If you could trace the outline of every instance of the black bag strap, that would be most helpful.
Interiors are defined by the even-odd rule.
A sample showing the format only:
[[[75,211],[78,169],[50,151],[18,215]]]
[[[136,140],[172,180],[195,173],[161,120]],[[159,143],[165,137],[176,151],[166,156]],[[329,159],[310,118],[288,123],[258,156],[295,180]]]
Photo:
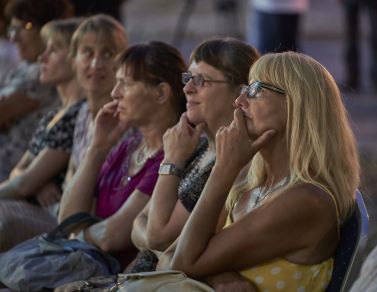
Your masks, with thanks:
[[[99,222],[103,220],[102,219],[98,217],[92,215],[86,212],[81,212],[73,214],[64,220],[54,229],[48,233],[47,232],[46,238],[47,240],[51,240],[55,238],[68,238],[69,235],[76,229],[81,226],[82,226],[81,230],[82,229]]]

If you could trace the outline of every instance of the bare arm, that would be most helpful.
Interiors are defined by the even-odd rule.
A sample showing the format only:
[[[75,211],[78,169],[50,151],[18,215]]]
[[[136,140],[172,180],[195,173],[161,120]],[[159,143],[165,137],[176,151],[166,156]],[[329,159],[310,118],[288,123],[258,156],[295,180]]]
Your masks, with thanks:
[[[118,211],[113,215],[105,220],[90,227],[85,230],[85,239],[99,247],[103,250],[108,252],[124,250],[132,246],[131,234],[133,222],[137,215],[145,206],[149,200],[149,196],[137,190],[135,190]]]
[[[0,199],[19,199],[27,197],[34,194],[44,185],[48,182],[65,167],[69,159],[69,155],[65,151],[46,148],[39,153],[39,154],[32,162],[22,173],[7,180],[0,184]]]
[[[136,217],[133,223],[132,233],[131,236],[133,244],[140,250],[143,250],[148,249],[147,236],[146,232],[147,228],[148,215],[150,208],[150,200],[148,203],[143,209]]]
[[[61,203],[61,207],[59,215],[59,221],[63,220],[69,216],[78,212],[91,212],[94,200],[94,193],[98,174],[102,165],[105,161],[106,157],[110,150],[124,133],[127,127],[128,126],[119,121],[115,114],[117,106],[117,101],[113,101],[105,105],[98,113],[94,123],[94,129],[93,138],[85,156],[74,176],[69,183],[62,197]]]
[[[12,121],[17,119],[31,112],[40,106],[39,101],[30,98],[22,94],[16,92],[8,96],[0,98],[0,126],[8,124]]]
[[[177,238],[188,218],[189,213],[178,198],[178,189],[180,178],[174,175],[160,175],[153,193],[150,210],[149,210],[147,226],[147,235],[148,245],[151,249],[163,251]],[[200,135],[204,126],[203,124],[199,125],[194,128],[189,124],[185,112],[181,117],[179,123],[166,131],[163,138],[165,158],[163,162],[176,164],[175,165],[183,170],[186,160],[191,156],[198,144]]]
[[[9,177],[11,178],[21,174],[31,163],[34,160],[35,156],[28,151],[26,151],[20,160],[16,165],[11,172]]]
[[[68,184],[64,192],[62,197],[59,215],[59,223],[71,215],[80,212],[91,212],[93,204],[95,188],[98,174],[102,165],[105,160],[109,149],[103,149],[90,146],[82,162],[74,176]]]
[[[317,250],[305,259],[301,258],[304,263],[317,263],[329,257],[336,245],[334,238],[336,222],[334,207],[329,196],[316,187],[307,185],[286,190],[267,203],[247,214],[231,225],[216,233],[217,221],[233,182],[241,169],[259,149],[269,141],[275,132],[267,131],[254,141],[249,141],[241,112],[236,110],[234,120],[230,126],[220,129],[216,136],[216,153],[217,160],[200,199],[180,237],[171,268],[181,270],[193,277],[200,278],[228,271],[236,271],[247,268],[278,257],[284,257],[299,251],[304,251],[308,249],[312,252],[319,242],[326,238],[323,250]]]

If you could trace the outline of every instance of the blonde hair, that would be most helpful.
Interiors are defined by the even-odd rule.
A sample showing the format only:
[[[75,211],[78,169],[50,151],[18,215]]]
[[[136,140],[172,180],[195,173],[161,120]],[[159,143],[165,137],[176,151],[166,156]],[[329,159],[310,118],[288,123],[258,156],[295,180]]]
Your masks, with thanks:
[[[40,33],[42,38],[45,42],[52,38],[57,38],[59,41],[59,45],[63,47],[70,47],[71,40],[72,36],[77,28],[83,20],[85,18],[72,18],[60,20],[53,20],[45,24],[42,28]]]
[[[287,109],[286,138],[289,156],[290,180],[286,188],[300,182],[313,184],[332,194],[335,198],[339,212],[341,223],[347,218],[352,210],[355,202],[355,191],[359,184],[360,167],[356,144],[349,122],[348,116],[338,88],[332,76],[321,64],[310,57],[303,54],[292,52],[285,52],[274,54],[266,54],[256,61],[250,70],[249,79],[262,81],[276,86],[285,90]],[[258,153],[253,159],[246,180],[232,189],[226,207],[231,208],[241,193],[261,185],[267,176],[262,156]]]
[[[98,14],[87,18],[82,22],[73,35],[70,50],[70,55],[72,58],[76,56],[79,45],[83,37],[88,33],[93,32],[106,38],[106,43],[110,46],[115,48],[119,52],[123,51],[127,48],[128,42],[127,34],[125,29],[123,25],[118,21],[114,18],[108,15],[102,14]]]

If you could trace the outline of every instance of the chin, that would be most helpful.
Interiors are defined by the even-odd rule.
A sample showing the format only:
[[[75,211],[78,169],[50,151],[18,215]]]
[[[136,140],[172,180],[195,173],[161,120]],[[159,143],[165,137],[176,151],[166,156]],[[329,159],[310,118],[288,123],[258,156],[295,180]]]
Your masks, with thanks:
[[[191,124],[196,125],[200,123],[204,122],[203,118],[196,114],[189,111],[187,111],[187,116],[188,120]]]

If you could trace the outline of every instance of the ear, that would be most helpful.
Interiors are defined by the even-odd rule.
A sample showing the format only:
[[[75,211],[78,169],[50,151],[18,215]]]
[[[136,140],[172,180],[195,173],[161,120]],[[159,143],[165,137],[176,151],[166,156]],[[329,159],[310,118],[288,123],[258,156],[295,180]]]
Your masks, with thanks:
[[[156,86],[156,93],[155,99],[156,103],[161,104],[163,104],[169,101],[170,96],[172,92],[171,87],[168,83],[164,82],[161,82],[160,84]]]

